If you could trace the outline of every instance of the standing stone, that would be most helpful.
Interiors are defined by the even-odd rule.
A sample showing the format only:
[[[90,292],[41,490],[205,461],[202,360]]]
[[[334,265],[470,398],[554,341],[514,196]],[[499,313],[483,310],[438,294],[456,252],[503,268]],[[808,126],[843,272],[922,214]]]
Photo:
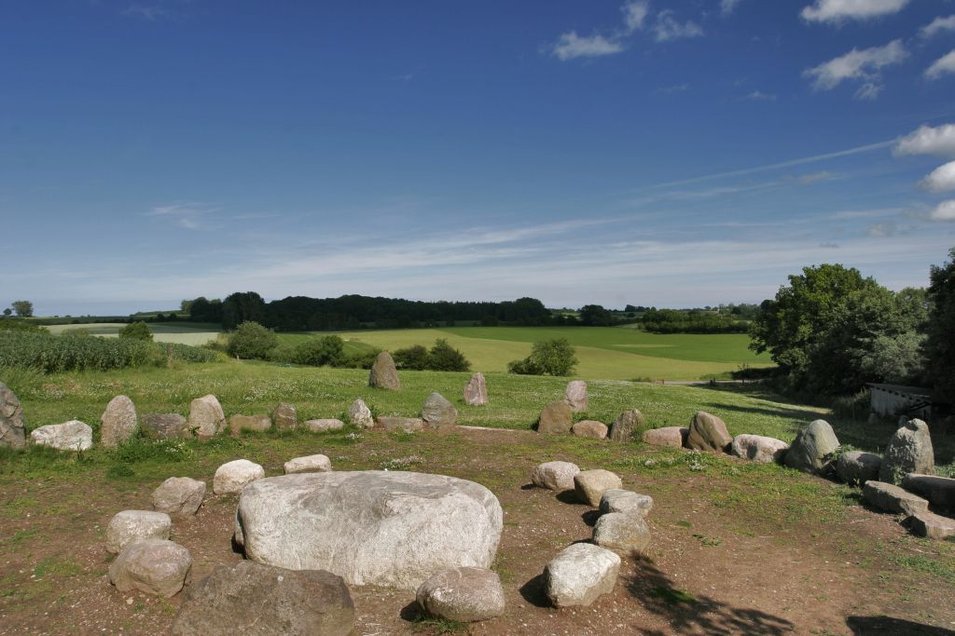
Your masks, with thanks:
[[[374,418],[371,411],[364,401],[360,399],[357,399],[349,406],[348,413],[349,422],[354,426],[362,428],[373,428],[375,424]]]
[[[654,429],[650,429],[643,432],[642,437],[642,441],[648,445],[677,448],[683,448],[686,444],[689,433],[689,429],[685,427],[670,426]]]
[[[609,433],[609,437],[612,441],[619,442],[629,442],[633,440],[635,434],[643,429],[646,425],[646,420],[642,413],[636,409],[630,409],[621,413],[611,425]]]
[[[839,442],[831,426],[825,421],[820,419],[812,422],[806,427],[800,430],[784,458],[785,465],[805,472],[821,472],[828,467],[834,452],[839,448]]]
[[[575,380],[568,383],[565,390],[565,399],[569,404],[573,412],[582,412],[587,410],[588,406],[588,394],[586,382],[581,380]]]
[[[611,512],[599,517],[594,527],[593,540],[595,544],[628,555],[644,552],[650,543],[650,530],[643,515],[637,513]]]
[[[173,413],[163,414],[150,413],[143,415],[141,423],[141,429],[143,433],[147,438],[155,440],[163,440],[183,438],[188,436],[187,419],[181,415]]]
[[[393,359],[389,352],[383,350],[377,356],[370,371],[369,378],[369,387],[391,390],[400,390],[400,384],[396,367]]]
[[[589,606],[602,595],[612,592],[616,582],[621,562],[620,556],[611,551],[592,544],[578,543],[566,548],[546,566],[544,575],[546,594],[555,607]]]
[[[188,427],[195,436],[202,438],[210,438],[222,432],[226,426],[226,419],[222,408],[216,396],[210,394],[193,400],[190,405],[188,420]]]
[[[238,493],[242,491],[246,486],[254,481],[264,478],[265,474],[263,467],[246,459],[238,459],[221,465],[215,472],[213,483],[213,493],[218,494]]]
[[[478,372],[473,374],[464,389],[464,399],[466,404],[470,406],[483,406],[488,404],[488,396],[485,378],[482,373]]]
[[[109,553],[117,554],[130,543],[149,538],[168,539],[172,526],[172,521],[168,514],[161,512],[138,510],[125,510],[115,515],[109,523],[106,532],[106,548]]]
[[[345,425],[341,420],[332,418],[327,418],[323,419],[314,419],[305,421],[304,426],[309,432],[321,433],[343,429]]]
[[[84,451],[93,447],[93,435],[92,428],[83,422],[76,420],[71,421],[60,424],[41,426],[31,432],[30,436],[33,444],[47,446],[58,450],[75,451]]]
[[[152,493],[152,503],[155,511],[182,516],[190,516],[195,514],[202,503],[206,490],[205,482],[186,477],[169,477]]]
[[[419,586],[416,593],[416,601],[428,615],[453,621],[466,622],[473,622],[491,619],[503,615],[505,608],[505,596],[499,577],[495,572],[484,568],[460,567],[439,572],[430,577]]]
[[[531,475],[532,483],[539,487],[559,492],[571,490],[575,489],[574,477],[580,472],[579,467],[575,464],[563,461],[553,461],[540,464],[535,467]]]
[[[855,450],[842,453],[838,458],[836,464],[836,475],[844,482],[848,484],[862,484],[870,480],[877,480],[882,459],[878,454]]]
[[[608,434],[608,427],[601,422],[593,420],[583,420],[573,425],[571,431],[575,436],[582,437],[588,437],[598,439],[605,439]]]
[[[298,426],[297,411],[295,406],[289,403],[278,403],[272,413],[272,418],[273,426],[279,430],[295,430]]]
[[[455,425],[457,421],[458,412],[451,402],[436,392],[432,392],[424,402],[421,413],[421,417],[429,428],[436,428]]]
[[[698,411],[692,418],[687,439],[687,447],[694,450],[707,451],[723,451],[730,445],[733,439],[729,434],[725,423],[718,417],[704,411]]]
[[[569,432],[573,424],[572,420],[573,416],[570,405],[564,400],[558,400],[545,407],[541,413],[538,421],[537,428],[537,432],[552,434]]]
[[[16,394],[0,381],[0,446],[16,449],[22,449],[26,447],[24,421],[22,408]]]
[[[135,436],[138,430],[138,418],[135,406],[131,399],[123,394],[115,397],[110,401],[101,417],[101,426],[100,433],[102,446],[106,448],[114,448]]]
[[[128,544],[109,567],[109,580],[119,591],[124,592],[135,590],[171,598],[182,589],[188,578],[192,563],[192,557],[186,548],[168,540],[160,539],[147,539]]]
[[[766,463],[781,462],[790,445],[781,440],[771,437],[747,434],[741,434],[732,439],[731,452],[734,456],[760,463]]]
[[[900,483],[903,477],[909,473],[926,474],[930,475],[935,473],[934,452],[930,432],[928,426],[924,421],[917,419],[911,419],[894,433],[886,448],[880,468],[879,477],[881,481],[892,483]]]
[[[324,569],[343,577],[348,584],[389,586],[413,591],[436,571],[463,566],[490,568],[496,554],[503,524],[503,513],[496,496],[480,484],[447,476],[399,471],[347,471],[288,475],[255,481],[243,490],[238,503],[235,539],[250,560],[296,570]]]
[[[602,469],[594,469],[581,472],[574,476],[575,488],[578,499],[597,509],[600,504],[602,495],[608,490],[622,488],[622,479],[613,472]]]
[[[272,426],[272,420],[269,416],[263,415],[249,416],[236,414],[231,416],[228,421],[228,425],[231,435],[235,436],[244,431],[263,432],[270,430]]]
[[[242,561],[232,566],[220,565],[207,577],[189,589],[171,628],[173,636],[208,636],[212,634],[240,634],[244,636],[303,635],[346,636],[354,632],[355,610],[349,590],[342,578],[322,570],[293,571],[248,561]]]
[[[290,474],[310,472],[327,472],[332,470],[330,459],[324,454],[313,455],[295,458],[285,463],[283,467],[285,474]]]

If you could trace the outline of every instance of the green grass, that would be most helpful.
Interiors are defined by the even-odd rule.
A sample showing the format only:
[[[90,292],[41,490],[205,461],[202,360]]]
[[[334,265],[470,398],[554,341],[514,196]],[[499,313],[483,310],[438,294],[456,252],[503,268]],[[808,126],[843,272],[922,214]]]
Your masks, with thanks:
[[[166,323],[148,323],[149,329],[153,333],[155,342],[166,342],[198,346],[216,340],[222,331],[218,325],[191,323],[182,324]],[[120,329],[127,325],[124,323],[92,323],[88,324],[74,324],[52,325],[46,327],[51,333],[60,334],[67,332],[81,330],[93,335],[108,337],[117,337]]]

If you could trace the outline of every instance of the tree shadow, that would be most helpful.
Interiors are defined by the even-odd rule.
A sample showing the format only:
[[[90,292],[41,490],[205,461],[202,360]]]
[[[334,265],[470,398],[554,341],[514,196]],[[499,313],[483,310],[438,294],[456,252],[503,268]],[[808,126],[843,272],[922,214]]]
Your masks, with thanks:
[[[735,607],[705,596],[698,597],[675,587],[671,579],[654,565],[653,561],[644,556],[636,560],[636,571],[627,582],[628,591],[650,612],[666,620],[674,633],[700,632],[719,635],[752,634],[777,635],[792,633],[796,625],[785,619],[756,609]]]
[[[847,625],[855,636],[865,636],[881,634],[892,635],[933,636],[950,636],[955,635],[955,631],[943,628],[917,623],[911,621],[884,616],[849,616],[846,621]]]

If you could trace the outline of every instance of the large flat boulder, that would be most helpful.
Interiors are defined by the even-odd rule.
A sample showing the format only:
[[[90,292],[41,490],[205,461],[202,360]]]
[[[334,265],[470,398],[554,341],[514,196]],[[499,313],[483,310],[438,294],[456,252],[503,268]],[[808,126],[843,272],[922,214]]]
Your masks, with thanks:
[[[742,434],[735,437],[731,445],[731,454],[741,458],[750,460],[759,463],[767,463],[780,462],[790,446],[781,440],[771,437],[747,434]]]
[[[73,451],[84,451],[93,447],[93,432],[90,426],[78,420],[72,420],[61,424],[47,425],[33,430],[30,435],[32,442],[37,445],[47,446],[58,450]]]
[[[189,437],[189,432],[187,419],[183,416],[177,413],[148,413],[142,416],[141,423],[141,430],[144,436],[150,439],[166,440],[184,438]]]
[[[341,578],[328,572],[318,570],[292,571],[243,560],[233,566],[220,565],[207,577],[189,589],[172,626],[171,633],[176,636],[208,636],[214,634],[240,634],[244,636],[271,636],[275,634],[318,634],[326,636],[345,636],[353,633],[355,610],[349,590]]]
[[[926,498],[933,507],[946,511],[955,511],[955,479],[924,474],[910,473],[903,478],[902,485],[906,490]]]
[[[654,429],[650,429],[643,432],[642,437],[642,441],[646,444],[656,446],[679,448],[685,447],[689,433],[689,429],[685,427],[672,426]]]
[[[847,484],[862,484],[870,480],[877,480],[882,459],[879,454],[855,450],[840,454],[836,462],[836,475]]]
[[[863,487],[863,498],[869,505],[878,510],[898,514],[914,515],[927,512],[929,503],[927,500],[909,492],[900,487],[890,483],[875,481],[867,481]]]
[[[540,464],[536,466],[531,475],[532,483],[539,487],[559,492],[575,489],[574,477],[580,472],[580,468],[574,463],[562,461],[553,461]]]
[[[437,571],[466,566],[489,568],[496,554],[504,518],[497,498],[482,485],[451,477],[399,471],[365,471],[297,474],[258,480],[241,491],[237,512],[236,541],[245,548],[246,556],[255,561],[295,570],[324,569],[343,577],[350,584],[361,585],[372,584],[412,590]]]
[[[910,528],[911,532],[917,536],[923,537],[935,540],[945,540],[955,536],[955,519],[936,514],[931,512],[926,511],[917,513],[905,520],[905,524]]]

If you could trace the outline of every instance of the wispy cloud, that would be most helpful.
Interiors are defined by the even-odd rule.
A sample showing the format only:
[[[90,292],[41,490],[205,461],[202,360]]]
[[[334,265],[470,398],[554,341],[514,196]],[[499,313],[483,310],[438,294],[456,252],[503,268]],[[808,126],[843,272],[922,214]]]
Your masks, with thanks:
[[[623,51],[624,47],[620,41],[597,34],[587,37],[581,37],[574,31],[560,35],[557,43],[552,46],[552,54],[562,61],[580,58],[591,58],[616,54]]]
[[[653,92],[660,94],[672,94],[684,92],[690,90],[690,83],[682,83],[663,87],[657,89]]]
[[[955,200],[949,200],[941,203],[934,209],[930,215],[930,219],[937,221],[955,221]]]
[[[925,26],[920,29],[920,36],[927,39],[948,31],[955,31],[955,15],[935,18],[931,23]]]
[[[636,31],[642,29],[645,21],[649,13],[649,2],[646,0],[633,0],[624,4],[621,8],[624,14],[624,25],[627,34],[631,34]]]
[[[931,155],[951,157],[955,157],[955,124],[945,124],[937,127],[922,126],[908,135],[902,138],[895,144],[894,153],[898,155]]]
[[[920,182],[921,187],[932,192],[943,192],[955,190],[955,160],[943,165],[936,169]]]
[[[776,101],[777,97],[775,94],[771,94],[763,92],[759,90],[754,90],[745,96],[745,100],[756,101]]]
[[[848,80],[863,80],[864,84],[855,95],[860,99],[873,99],[881,89],[881,70],[886,67],[901,63],[909,56],[901,40],[895,40],[884,46],[859,50],[854,48],[850,52],[804,71],[804,76],[813,80],[814,90],[831,90]]]
[[[179,227],[191,230],[199,230],[205,228],[204,220],[210,215],[220,210],[220,208],[212,205],[194,202],[182,202],[165,205],[155,206],[149,211],[145,212],[146,216],[169,219]]]
[[[930,80],[935,80],[944,75],[951,74],[955,74],[955,50],[952,51],[935,61],[924,73],[925,77]]]
[[[702,27],[692,21],[681,22],[676,19],[674,11],[670,10],[664,10],[657,15],[653,30],[656,42],[665,42],[680,39],[699,37],[704,34]]]
[[[156,21],[161,19],[170,17],[171,13],[167,8],[160,4],[155,4],[151,5],[134,3],[129,6],[120,13],[127,17],[142,19],[149,21]]]
[[[742,0],[721,0],[720,7],[721,14],[725,16],[733,13]]]
[[[811,185],[817,183],[835,180],[837,175],[828,171],[820,171],[818,172],[802,175],[797,178],[798,182],[803,185]]]
[[[805,7],[801,12],[802,19],[812,22],[838,23],[848,20],[867,20],[897,13],[907,6],[911,0],[816,0],[814,4]]]

